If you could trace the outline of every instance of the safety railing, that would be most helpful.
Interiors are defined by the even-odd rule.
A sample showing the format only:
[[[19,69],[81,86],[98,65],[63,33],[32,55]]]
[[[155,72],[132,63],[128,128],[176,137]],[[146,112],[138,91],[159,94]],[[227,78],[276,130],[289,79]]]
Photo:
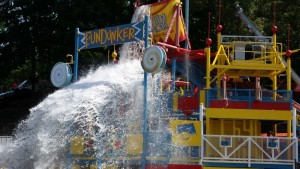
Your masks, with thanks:
[[[245,89],[226,89],[226,90],[218,88],[213,88],[206,91],[207,96],[207,101],[208,105],[206,105],[206,107],[210,107],[209,102],[212,101],[222,100],[226,99],[228,101],[237,101],[248,102],[248,107],[250,108],[252,107],[252,103],[256,101],[267,102],[274,102],[289,103],[290,107],[291,110],[292,108],[292,91],[288,90],[265,90]]]
[[[273,42],[273,37],[271,36],[244,36],[228,35],[222,35],[221,38],[221,44],[229,44],[235,41],[248,42]]]
[[[218,135],[203,135],[203,141],[201,155],[200,159],[204,162],[223,163],[242,163],[247,164],[249,168],[254,164],[268,164],[289,165],[293,165],[297,157],[296,158],[297,138],[275,137],[249,136]]]

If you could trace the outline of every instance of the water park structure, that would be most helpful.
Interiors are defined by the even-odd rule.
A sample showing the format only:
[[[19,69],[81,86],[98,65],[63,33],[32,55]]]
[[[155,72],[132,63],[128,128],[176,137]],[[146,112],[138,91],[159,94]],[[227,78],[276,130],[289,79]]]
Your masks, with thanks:
[[[141,65],[145,71],[144,80],[144,110],[143,114],[144,124],[140,133],[127,135],[125,142],[126,151],[118,155],[118,153],[106,158],[88,157],[84,156],[84,138],[81,137],[71,140],[68,152],[69,164],[79,168],[84,164],[89,163],[90,169],[99,166],[103,168],[115,168],[128,165],[132,168],[175,168],[179,169],[210,168],[282,168],[291,169],[295,168],[298,162],[298,141],[296,134],[299,129],[298,124],[297,104],[293,100],[290,80],[299,78],[291,68],[291,54],[296,51],[287,50],[284,54],[282,44],[276,41],[277,28],[275,24],[272,29],[273,36],[263,36],[255,27],[243,12],[242,7],[236,6],[237,14],[246,25],[254,32],[256,36],[222,35],[222,25],[217,26],[217,51],[212,54],[210,46],[212,42],[209,36],[206,40],[206,48],[199,50],[191,50],[187,30],[188,22],[184,23],[181,8],[181,3],[177,0],[156,2],[149,11],[152,24],[152,37],[149,42],[148,23],[149,16],[145,16],[145,21],[118,27],[95,30],[82,33],[77,30],[76,49],[81,49],[121,43],[133,40],[144,40],[146,49],[142,56]],[[167,120],[162,113],[160,118],[168,124],[169,131],[157,142],[154,135],[147,125],[147,82],[148,74],[159,74],[167,64],[171,65],[172,73],[171,81],[161,81],[160,85],[168,88],[169,90],[160,91],[162,95],[168,95],[168,102],[171,116]],[[199,64],[206,69],[200,69],[192,66],[197,74],[204,74],[204,77],[187,74],[186,69],[182,68],[187,57],[191,65]],[[286,90],[277,90],[278,78],[282,74],[286,74]],[[272,80],[272,89],[268,90],[262,87],[260,81],[266,77]],[[286,125],[286,136],[278,136],[276,128],[278,123]],[[178,71],[187,76],[188,81],[176,81],[176,75]],[[267,124],[273,124],[267,137],[260,129]],[[164,147],[167,145],[167,151],[158,155],[149,153]],[[179,41],[186,40],[185,47],[180,47]],[[117,163],[112,165],[105,165],[109,159]],[[74,77],[77,80],[77,69],[75,64]],[[78,53],[75,51],[75,62],[78,62]],[[287,62],[284,61],[283,55],[287,55]],[[167,13],[167,8],[171,9],[171,14]],[[117,37],[113,34],[122,34]]]
[[[74,169],[86,168],[93,169],[100,168],[107,169],[128,168],[163,169],[242,169],[246,168],[259,169],[294,169],[298,166],[299,154],[297,133],[300,132],[299,114],[299,104],[294,101],[291,87],[292,79],[299,83],[299,77],[291,68],[291,54],[298,51],[288,49],[284,52],[282,43],[278,43],[276,38],[277,28],[275,24],[272,28],[273,36],[264,36],[247,17],[240,6],[236,6],[236,14],[255,34],[254,36],[232,35],[222,35],[222,25],[217,25],[217,50],[213,52],[211,48],[212,41],[208,35],[205,41],[206,49],[191,50],[188,34],[188,18],[189,0],[185,1],[186,15],[183,19],[181,0],[166,0],[152,4],[143,14],[143,20],[124,25],[82,32],[76,28],[74,60],[69,63],[58,62],[51,71],[51,80],[54,86],[61,88],[68,86],[72,80],[76,83],[78,79],[78,56],[81,50],[119,44],[140,42],[143,49],[138,53],[142,69],[144,70],[142,110],[138,110],[142,118],[141,122],[133,122],[127,126],[125,136],[118,135],[114,123],[104,137],[106,140],[104,154],[97,154],[97,146],[104,144],[103,140],[97,142],[97,138],[92,138],[78,134],[75,124],[70,130],[71,134],[65,147],[65,168]],[[286,79],[286,89],[278,89],[279,79],[282,74]],[[154,104],[158,115],[154,119],[149,110],[149,104]],[[272,89],[267,89],[261,83],[265,79],[272,80]],[[286,130],[284,134],[278,132],[278,125],[283,125]],[[149,100],[152,93],[154,89],[155,99],[154,103]],[[114,64],[120,64],[116,59],[117,54],[113,52]],[[122,115],[124,107],[119,108],[117,113]],[[261,128],[269,126],[267,133]],[[185,40],[183,48],[179,43]],[[151,119],[157,122],[150,124]],[[178,81],[178,73],[182,79]],[[283,56],[288,57],[286,62]],[[152,84],[151,79],[156,79]],[[137,7],[136,11],[143,7]],[[168,67],[170,71],[164,69]]]

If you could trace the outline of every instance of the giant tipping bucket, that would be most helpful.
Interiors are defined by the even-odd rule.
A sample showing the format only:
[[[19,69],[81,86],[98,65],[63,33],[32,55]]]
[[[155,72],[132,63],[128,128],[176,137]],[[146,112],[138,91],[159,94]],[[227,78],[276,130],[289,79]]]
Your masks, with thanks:
[[[60,88],[66,86],[71,82],[72,76],[72,70],[69,64],[64,63],[60,62],[57,62],[53,67],[51,71],[51,76],[50,74],[52,84],[56,87]]]
[[[167,57],[165,50],[162,47],[154,45],[150,47],[149,47],[145,52],[142,58],[141,64],[144,70],[149,73],[157,73],[161,71],[165,66]]]

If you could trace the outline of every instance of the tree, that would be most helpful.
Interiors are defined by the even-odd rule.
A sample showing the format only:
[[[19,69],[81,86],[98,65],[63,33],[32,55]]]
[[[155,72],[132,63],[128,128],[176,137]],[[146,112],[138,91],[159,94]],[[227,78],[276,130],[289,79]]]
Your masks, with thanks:
[[[40,78],[49,80],[49,76],[52,66],[57,62],[67,62],[66,54],[74,52],[74,34],[76,26],[83,31],[121,24],[130,22],[131,16],[133,12],[133,7],[130,1],[123,0],[113,1],[89,0],[85,1],[79,0],[45,0],[41,1],[37,0],[28,1],[20,0],[6,0],[0,3],[0,9],[1,13],[0,20],[3,25],[0,32],[1,43],[0,54],[0,84],[28,79],[35,83],[35,75],[39,74]],[[101,48],[80,52],[80,67],[87,69],[87,65],[96,64],[101,64],[107,57],[101,53],[107,53],[105,48]]]
[[[82,32],[84,31],[129,23],[134,12],[134,4],[137,0],[120,0],[114,1],[92,0],[45,0],[41,1],[37,0],[3,0],[0,4],[0,84],[9,83],[16,80],[21,81],[26,79],[33,80],[37,71],[40,78],[49,80],[49,76],[52,66],[57,62],[68,62],[66,55],[74,53],[74,40],[75,28],[79,28]],[[220,23],[223,27],[222,34],[231,35],[253,35],[248,29],[235,15],[235,4],[238,3],[243,9],[245,13],[253,22],[260,31],[265,35],[272,35],[271,29],[274,23],[273,20],[274,0],[262,1],[258,0],[237,2],[233,0],[222,1],[221,14],[219,15],[219,4],[220,0],[190,0],[189,33],[192,49],[205,48],[205,40],[209,32],[213,41],[212,48],[214,52],[216,45],[216,28],[219,23],[219,16],[220,16]],[[299,48],[299,35],[300,15],[295,14],[299,10],[300,2],[288,0],[276,0],[276,24],[278,28],[278,41],[283,43],[283,49],[286,50],[288,45],[287,36],[287,32],[288,24],[291,24],[291,33],[290,49],[295,49]],[[81,51],[79,59],[79,70],[83,73],[92,65],[96,66],[107,61],[107,50],[113,51],[113,46],[109,47]],[[141,4],[150,4],[157,1],[149,0],[140,0]],[[208,33],[208,14],[210,11],[210,30]],[[292,67],[296,67],[295,60]],[[185,6],[185,0],[181,0]]]
[[[3,15],[1,15],[1,20],[5,22],[5,29],[0,35],[3,40],[2,47],[0,51],[1,53],[1,77],[5,78],[1,80],[2,84],[8,76],[12,76],[11,73],[19,69],[23,71],[23,80],[28,79],[33,81],[35,76],[43,67],[47,67],[47,63],[53,42],[53,32],[55,31],[56,21],[55,19],[57,14],[54,9],[55,1],[48,0],[44,1],[29,1],[17,0],[11,1],[7,0],[1,4],[0,8]],[[29,70],[24,69],[26,66]],[[40,63],[44,65],[40,67]]]

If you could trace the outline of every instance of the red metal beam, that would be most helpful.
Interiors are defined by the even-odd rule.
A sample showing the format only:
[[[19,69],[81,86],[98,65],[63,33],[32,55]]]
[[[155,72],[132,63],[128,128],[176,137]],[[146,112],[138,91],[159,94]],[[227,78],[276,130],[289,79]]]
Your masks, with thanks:
[[[179,61],[183,61],[185,60],[185,56],[188,56],[188,59],[191,60],[206,59],[206,54],[204,50],[205,49],[191,50],[184,48],[171,45],[166,43],[158,42],[156,44],[164,48],[167,54],[167,62],[170,62],[173,57],[174,57],[178,58],[175,60]],[[212,56],[215,56],[213,52]]]

